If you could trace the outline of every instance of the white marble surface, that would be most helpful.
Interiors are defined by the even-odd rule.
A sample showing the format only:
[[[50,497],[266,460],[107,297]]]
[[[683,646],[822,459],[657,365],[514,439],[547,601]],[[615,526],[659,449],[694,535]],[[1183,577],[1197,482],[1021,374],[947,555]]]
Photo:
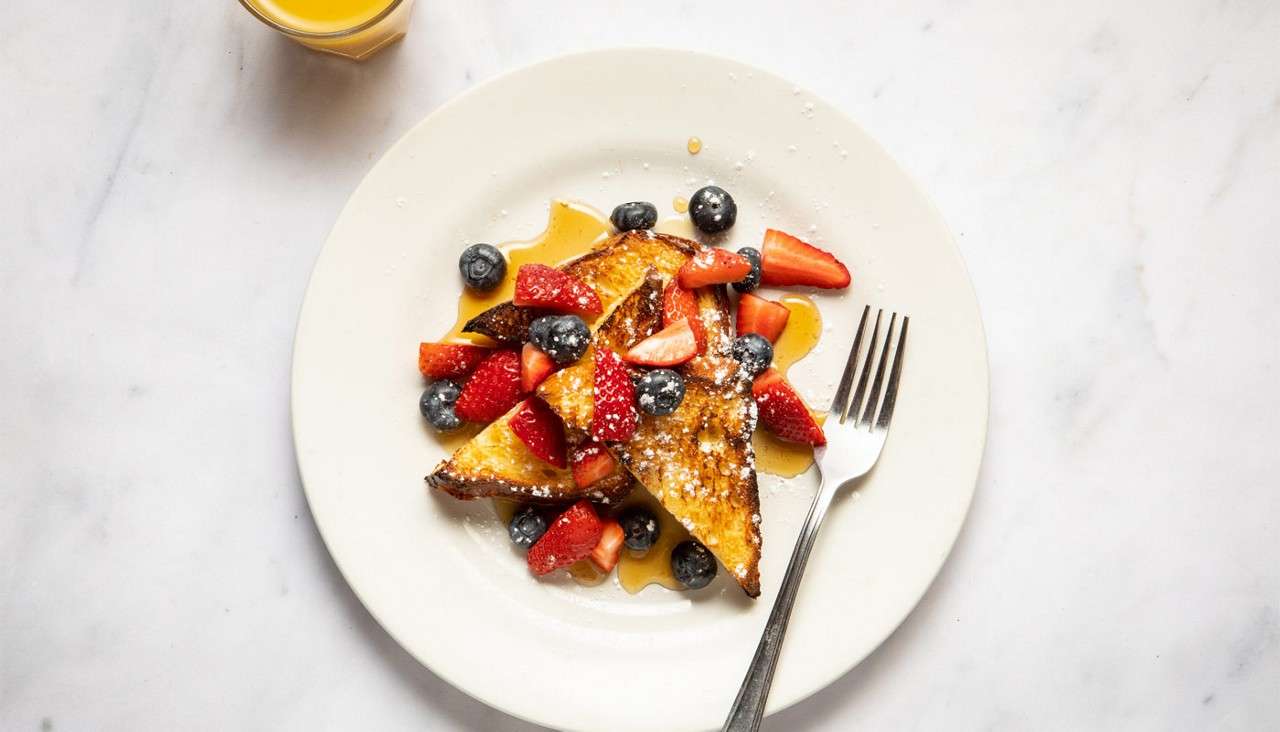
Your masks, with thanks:
[[[9,2],[0,58],[0,573],[0,730],[279,729],[529,729],[525,724],[482,706],[419,667],[372,622],[333,568],[309,518],[292,457],[287,401],[291,336],[309,269],[340,206],[379,153],[417,120],[475,83],[507,69],[571,50],[626,44],[704,48],[772,69],[825,96],[861,122],[935,196],[969,263],[988,328],[992,389],[990,441],[972,514],[948,565],[916,612],[874,656],[826,691],[771,720],[773,729],[1274,729],[1280,726],[1280,125],[1280,5],[1265,0],[1109,3],[913,2],[888,12],[879,4],[743,2],[724,12],[707,3],[421,1],[406,42],[361,66],[311,54],[274,36],[230,2]]]

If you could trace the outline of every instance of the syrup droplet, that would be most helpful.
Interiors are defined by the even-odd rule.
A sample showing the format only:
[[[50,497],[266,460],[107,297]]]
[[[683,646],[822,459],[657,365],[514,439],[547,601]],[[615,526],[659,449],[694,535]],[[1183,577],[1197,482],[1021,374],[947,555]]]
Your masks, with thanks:
[[[686,213],[688,210],[689,200],[682,196],[676,196],[673,200],[673,209],[678,213]]]
[[[595,586],[601,584],[609,575],[601,571],[590,559],[583,559],[569,566],[568,571],[570,575],[578,585],[589,586]]]
[[[695,155],[701,151],[702,147],[702,142],[700,138],[693,136],[688,139],[687,144],[687,150],[690,154]]]

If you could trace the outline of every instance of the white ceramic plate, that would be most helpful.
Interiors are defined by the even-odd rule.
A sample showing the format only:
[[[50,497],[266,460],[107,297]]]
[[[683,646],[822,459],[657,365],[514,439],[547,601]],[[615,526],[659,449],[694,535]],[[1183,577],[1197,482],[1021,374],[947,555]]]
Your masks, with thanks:
[[[618,202],[649,199],[669,214],[672,199],[712,180],[732,192],[741,210],[729,244],[758,246],[765,227],[783,228],[837,252],[855,274],[848,294],[816,297],[827,325],[823,342],[790,376],[813,405],[828,401],[861,307],[868,302],[911,314],[911,338],[895,420],[880,466],[855,496],[833,506],[811,559],[770,699],[774,712],[822,688],[858,663],[896,628],[927,589],[954,543],[972,496],[986,434],[988,383],[984,336],[972,287],[950,235],[928,200],[878,145],[841,113],[787,81],[735,62],[687,52],[621,49],[560,58],[512,73],[475,88],[417,125],[376,164],[342,211],[313,273],[297,331],[293,368],[293,424],[300,471],[315,519],[340,570],[371,613],[398,642],[441,677],[493,707],[541,724],[567,729],[668,730],[714,728],[722,722],[748,664],[817,480],[813,471],[790,481],[761,476],[763,527],[762,598],[750,602],[723,575],[711,589],[690,595],[652,587],[633,597],[610,584],[595,589],[532,579],[485,501],[459,502],[427,492],[422,479],[444,455],[417,412],[416,343],[437,338],[452,322],[460,286],[455,259],[466,242],[526,239],[540,232],[553,197],[580,199],[606,211]],[[706,147],[695,157],[684,146],[695,134]]]

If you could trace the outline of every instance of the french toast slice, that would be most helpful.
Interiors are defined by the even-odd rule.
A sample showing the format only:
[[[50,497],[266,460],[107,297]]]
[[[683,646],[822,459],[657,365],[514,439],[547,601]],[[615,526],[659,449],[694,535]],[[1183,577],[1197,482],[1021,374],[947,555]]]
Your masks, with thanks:
[[[620,461],[653,496],[721,561],[750,598],[759,596],[760,510],[751,437],[756,423],[756,406],[751,394],[751,382],[730,354],[732,341],[727,294],[723,286],[702,288],[697,292],[699,311],[708,337],[705,352],[678,368],[685,379],[686,394],[675,413],[660,418],[641,413],[635,436],[630,441],[608,445]],[[593,411],[594,359],[588,354],[571,366],[548,377],[536,391],[564,421],[567,434],[589,434]],[[607,347],[620,353],[649,334],[624,318],[612,318],[598,330],[592,348]]]
[[[535,456],[510,427],[510,420],[521,405],[516,405],[511,411],[491,423],[439,465],[426,479],[428,485],[463,500],[485,497],[505,497],[529,503],[556,503],[587,497],[608,502],[625,496],[630,490],[631,478],[622,467],[585,489],[576,485],[571,470],[558,468]]]
[[[487,426],[426,477],[427,484],[459,498],[509,497],[528,502],[554,503],[587,497],[607,503],[624,496],[630,487],[630,477],[620,465],[613,474],[584,489],[576,485],[570,470],[558,469],[535,456],[511,430],[510,420],[518,406]],[[661,328],[661,279],[656,269],[650,268],[644,275],[640,285],[614,306],[602,322],[595,339],[611,348],[624,350]],[[589,381],[584,392],[559,395],[557,400],[567,405],[576,399],[584,400],[589,408],[594,398]],[[582,431],[568,430],[569,444],[580,442],[583,436]],[[590,350],[578,363],[591,360]]]
[[[661,302],[663,281],[657,270],[650,268],[640,286],[607,317],[593,337],[592,343],[577,362],[547,377],[535,392],[562,418],[570,445],[580,442],[588,437],[594,408],[594,353],[599,348],[606,348],[622,354],[638,343],[662,328]]]
[[[655,269],[664,280],[670,279],[697,249],[697,243],[677,237],[645,231],[628,231],[614,236],[584,255],[557,268],[582,280],[592,287],[600,298],[606,313],[641,285],[650,269]],[[528,339],[528,329],[533,320],[550,312],[542,309],[518,306],[506,301],[475,316],[464,325],[463,331],[485,335],[501,343],[522,343]],[[604,316],[600,316],[595,323],[602,322]]]

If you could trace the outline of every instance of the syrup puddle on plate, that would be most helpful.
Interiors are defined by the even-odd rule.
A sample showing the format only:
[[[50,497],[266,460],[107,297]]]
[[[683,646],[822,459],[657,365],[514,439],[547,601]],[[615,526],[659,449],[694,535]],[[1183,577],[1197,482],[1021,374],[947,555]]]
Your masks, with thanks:
[[[629,593],[634,595],[653,583],[672,590],[683,589],[672,573],[670,562],[671,552],[676,545],[691,538],[687,530],[643,487],[636,483],[631,492],[610,515],[615,519],[627,510],[636,507],[645,507],[657,518],[659,538],[650,550],[642,554],[623,547],[616,568],[618,585]],[[578,585],[593,586],[602,584],[611,574],[602,572],[587,558],[567,567],[568,573]],[[498,519],[505,528],[522,505],[507,499],[495,498],[492,502]],[[555,511],[550,509],[548,516]]]
[[[617,568],[619,585],[629,593],[634,594],[651,584],[657,584],[668,589],[677,590],[683,589],[672,573],[670,562],[671,551],[679,543],[691,538],[687,530],[642,486],[637,485],[623,504],[623,510],[637,506],[644,506],[657,518],[659,533],[657,543],[643,554],[635,553],[624,547]]]
[[[462,329],[469,320],[483,311],[512,299],[515,285],[515,275],[522,264],[537,263],[554,266],[586,253],[612,233],[612,227],[607,217],[592,207],[581,203],[557,199],[551,202],[547,226],[541,234],[531,240],[517,241],[497,245],[507,258],[507,274],[500,286],[487,293],[476,293],[464,287],[458,303],[458,315],[455,324],[441,340],[445,342],[491,344],[490,340],[478,334],[463,333]]]
[[[821,315],[815,303],[808,296],[799,294],[787,294],[779,301],[791,311],[785,329],[775,345],[773,366],[785,374],[790,367],[810,353],[819,341],[822,331]],[[785,478],[795,477],[809,468],[814,460],[813,449],[810,445],[780,440],[763,428],[755,430],[752,441],[755,454],[757,471]],[[820,425],[824,416],[818,415]]]
[[[433,432],[440,446],[450,455],[469,441],[479,433],[485,425],[477,423],[464,423],[455,430],[445,433]]]

